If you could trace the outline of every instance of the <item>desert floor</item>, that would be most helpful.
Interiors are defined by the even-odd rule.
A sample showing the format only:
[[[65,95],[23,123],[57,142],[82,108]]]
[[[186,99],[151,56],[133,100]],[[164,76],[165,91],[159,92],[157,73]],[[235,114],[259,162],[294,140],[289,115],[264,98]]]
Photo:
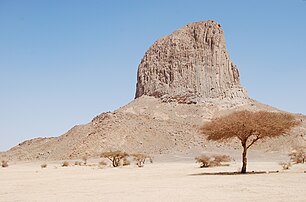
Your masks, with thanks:
[[[144,168],[139,168],[134,165],[117,168],[106,167],[101,169],[96,166],[79,166],[61,167],[59,162],[48,162],[48,166],[45,170],[40,168],[41,162],[26,162],[11,163],[8,168],[0,168],[0,201],[106,201],[212,201],[306,201],[306,164],[302,165],[295,165],[289,170],[283,171],[277,162],[249,162],[248,171],[275,171],[279,169],[280,173],[236,175],[192,175],[206,172],[237,171],[240,166],[240,162],[232,162],[230,166],[210,168],[200,168],[190,159],[187,160],[167,162],[162,161],[151,164],[146,164]]]

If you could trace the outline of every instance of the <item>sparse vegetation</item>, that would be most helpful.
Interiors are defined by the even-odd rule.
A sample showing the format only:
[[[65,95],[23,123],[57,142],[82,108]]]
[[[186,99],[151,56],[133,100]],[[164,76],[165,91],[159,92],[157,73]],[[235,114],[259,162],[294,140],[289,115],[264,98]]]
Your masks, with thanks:
[[[143,167],[145,163],[145,161],[148,159],[152,164],[153,162],[152,157],[151,157],[148,155],[140,153],[138,153],[130,155],[133,156],[134,161],[136,161],[136,165],[139,167]]]
[[[211,166],[210,165],[210,159],[209,157],[205,155],[200,155],[202,156],[199,156],[195,158],[196,162],[196,163],[200,163],[200,167],[202,168]]]
[[[296,164],[303,163],[305,163],[306,157],[306,148],[304,147],[298,147],[294,149],[289,155],[291,161]]]
[[[291,163],[289,162],[280,162],[279,165],[282,166],[283,170],[289,170],[291,166]]]
[[[8,161],[6,160],[2,160],[1,162],[1,166],[4,168],[8,167],[9,165],[8,166]]]
[[[88,156],[86,155],[82,157],[83,162],[84,160],[84,165],[87,165]]]
[[[103,167],[107,165],[108,164],[104,161],[100,161],[99,164],[100,167]]]
[[[211,157],[204,155],[202,155],[195,158],[197,164],[198,163],[199,163],[201,168],[210,167],[221,166],[225,166],[229,164],[224,164],[224,162],[230,162],[231,160],[230,156],[226,155],[215,155]]]
[[[74,164],[76,166],[82,166],[82,162],[78,161],[75,161]]]
[[[106,158],[110,160],[112,163],[113,167],[119,167],[117,166],[121,165],[121,161],[129,156],[126,152],[118,151],[108,151],[110,152],[105,152],[101,153],[100,157],[102,158]]]
[[[65,161],[62,163],[62,167],[68,167],[70,165],[68,161]]]
[[[229,164],[223,164],[226,162],[230,162],[232,160],[230,156],[226,155],[215,155],[213,156],[214,162],[215,162],[217,166],[222,166],[227,165]]]
[[[122,162],[122,166],[126,166],[130,165],[130,161],[126,158],[123,158]]]
[[[236,138],[240,140],[243,149],[242,156],[242,164],[241,173],[246,173],[247,161],[247,152],[250,147],[256,142],[261,139],[267,138],[271,138],[286,134],[294,127],[300,124],[300,122],[295,120],[295,118],[293,115],[286,113],[259,111],[255,112],[249,111],[243,110],[245,111],[239,111],[222,117],[216,118],[211,121],[204,124],[201,129],[201,133],[205,135],[208,140],[219,141],[225,141],[229,139]]]
[[[47,168],[47,164],[42,164],[41,167],[42,169]]]

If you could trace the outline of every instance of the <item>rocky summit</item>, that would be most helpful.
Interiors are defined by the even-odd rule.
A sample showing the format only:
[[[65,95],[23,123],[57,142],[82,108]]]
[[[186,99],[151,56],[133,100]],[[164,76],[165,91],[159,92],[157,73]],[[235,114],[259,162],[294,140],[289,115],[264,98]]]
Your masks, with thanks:
[[[227,51],[223,32],[221,25],[213,21],[203,21],[189,24],[171,34],[156,41],[148,50],[139,65],[137,80],[136,98],[130,103],[112,112],[102,113],[94,118],[87,124],[75,126],[66,133],[58,137],[50,138],[37,138],[23,142],[6,152],[0,153],[0,158],[11,160],[45,160],[78,159],[85,155],[91,157],[98,157],[101,152],[112,150],[123,150],[127,152],[138,152],[156,155],[163,154],[195,156],[203,152],[218,152],[223,153],[233,150],[240,150],[240,143],[234,140],[225,145],[206,140],[199,132],[199,128],[203,122],[208,121],[214,117],[223,115],[238,110],[245,109],[254,111],[259,110],[280,111],[274,108],[248,98],[246,90],[240,84],[240,78],[238,69],[231,60]],[[258,145],[254,145],[253,149],[266,152],[287,151],[298,145],[306,145],[306,117],[302,115],[295,115],[301,120],[302,125],[294,130],[289,136],[268,140]]]
[[[248,97],[246,91],[240,84],[239,72],[235,64],[233,64],[227,51],[223,31],[220,24],[213,21],[202,21],[188,24],[169,35],[157,40],[149,49],[145,54],[139,66],[138,71],[136,90],[136,98],[146,95],[169,100],[177,99],[191,103],[203,102],[213,99],[222,99],[226,98],[233,99],[240,98],[244,99]]]

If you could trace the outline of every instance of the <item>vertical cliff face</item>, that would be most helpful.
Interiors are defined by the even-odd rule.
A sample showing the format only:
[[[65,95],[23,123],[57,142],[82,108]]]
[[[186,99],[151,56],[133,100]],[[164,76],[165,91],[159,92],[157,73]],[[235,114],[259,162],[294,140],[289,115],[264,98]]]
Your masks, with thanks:
[[[138,70],[136,92],[136,98],[145,95],[157,97],[188,97],[198,101],[202,101],[219,98],[228,98],[232,99],[239,98],[247,98],[246,90],[240,85],[239,72],[235,65],[231,61],[228,53],[226,47],[223,30],[219,24],[213,21],[202,21],[188,24],[184,27],[179,29],[171,34],[156,41],[147,51],[140,64]]]

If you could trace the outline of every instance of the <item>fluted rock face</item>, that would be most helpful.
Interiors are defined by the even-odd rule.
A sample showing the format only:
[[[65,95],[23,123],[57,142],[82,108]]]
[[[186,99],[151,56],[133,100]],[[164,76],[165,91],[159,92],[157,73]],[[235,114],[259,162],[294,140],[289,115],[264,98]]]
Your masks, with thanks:
[[[136,98],[145,95],[167,99],[176,98],[183,99],[190,98],[194,101],[204,101],[208,99],[223,98],[247,98],[246,90],[240,85],[239,72],[235,65],[232,62],[227,51],[223,31],[219,23],[212,21],[202,21],[188,24],[184,27],[179,29],[173,33],[158,40],[152,45],[146,53],[141,62],[138,69],[136,92]]]

